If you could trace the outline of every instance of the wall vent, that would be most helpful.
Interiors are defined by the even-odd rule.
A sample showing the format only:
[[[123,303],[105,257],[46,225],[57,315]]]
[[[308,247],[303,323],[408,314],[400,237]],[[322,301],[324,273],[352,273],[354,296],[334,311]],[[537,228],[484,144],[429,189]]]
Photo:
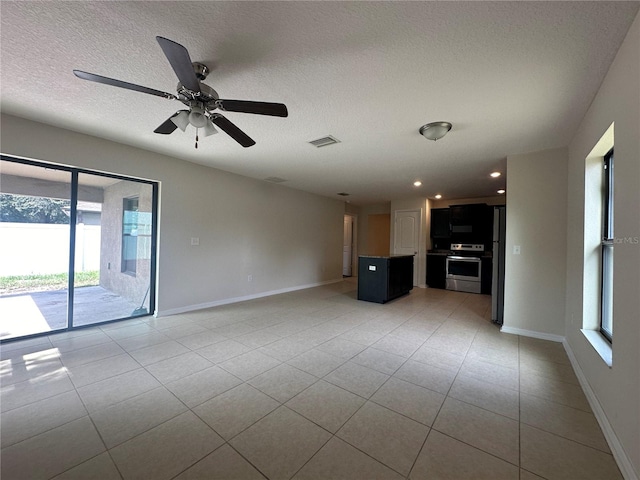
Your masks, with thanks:
[[[338,143],[340,143],[341,142],[332,136],[330,135],[325,137],[324,137],[308,142],[311,144],[317,147],[318,148]]]
[[[337,193],[337,195],[346,197],[347,196],[351,195],[350,194],[345,192],[341,192]]]
[[[263,180],[274,183],[282,183],[288,181],[285,179],[281,178],[273,176],[272,177],[268,177]]]

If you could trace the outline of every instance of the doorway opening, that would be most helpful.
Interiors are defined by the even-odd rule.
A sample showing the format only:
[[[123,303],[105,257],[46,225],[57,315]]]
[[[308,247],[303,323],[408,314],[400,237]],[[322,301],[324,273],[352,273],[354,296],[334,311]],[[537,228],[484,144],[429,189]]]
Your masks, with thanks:
[[[394,222],[394,247],[393,254],[398,255],[412,255],[414,260],[413,275],[413,286],[419,286],[419,280],[420,243],[422,224],[422,209],[418,210],[396,210]]]
[[[345,214],[344,217],[343,251],[343,277],[349,277],[354,276],[354,272],[357,272],[357,216],[349,214]]]

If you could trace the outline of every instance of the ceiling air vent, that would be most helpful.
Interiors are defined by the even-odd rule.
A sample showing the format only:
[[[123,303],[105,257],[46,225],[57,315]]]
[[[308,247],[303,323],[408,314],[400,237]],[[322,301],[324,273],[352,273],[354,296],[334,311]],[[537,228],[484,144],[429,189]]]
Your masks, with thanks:
[[[318,148],[338,143],[340,143],[340,141],[333,137],[329,135],[329,136],[324,137],[308,142],[311,144],[317,147]]]
[[[281,178],[273,176],[272,177],[268,177],[263,180],[274,183],[282,183],[288,181],[285,179]]]
[[[337,193],[337,195],[346,197],[347,196],[351,195],[350,194],[345,192],[341,192]]]

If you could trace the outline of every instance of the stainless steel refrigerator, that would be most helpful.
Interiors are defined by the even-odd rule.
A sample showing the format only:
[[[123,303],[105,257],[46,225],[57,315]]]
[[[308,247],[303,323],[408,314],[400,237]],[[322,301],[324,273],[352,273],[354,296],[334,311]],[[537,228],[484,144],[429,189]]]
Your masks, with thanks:
[[[501,325],[503,324],[504,310],[504,291],[505,259],[506,209],[504,206],[495,206],[494,211],[493,242],[492,287],[492,321]]]

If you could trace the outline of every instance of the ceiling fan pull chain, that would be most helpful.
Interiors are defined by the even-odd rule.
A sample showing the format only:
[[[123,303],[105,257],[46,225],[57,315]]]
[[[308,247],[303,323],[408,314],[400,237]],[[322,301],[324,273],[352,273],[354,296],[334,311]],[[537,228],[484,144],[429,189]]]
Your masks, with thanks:
[[[198,147],[198,139],[199,141],[198,132],[198,128],[196,128],[195,146],[195,149],[199,148]]]

